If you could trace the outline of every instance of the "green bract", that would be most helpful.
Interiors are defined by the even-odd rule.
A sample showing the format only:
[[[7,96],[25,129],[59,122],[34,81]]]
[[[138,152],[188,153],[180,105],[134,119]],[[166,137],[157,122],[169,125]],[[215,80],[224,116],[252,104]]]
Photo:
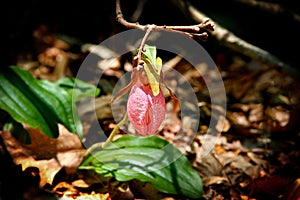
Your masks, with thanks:
[[[162,60],[158,57],[156,57],[157,52],[156,51],[156,47],[154,46],[145,45],[144,50],[142,54],[142,59],[145,63],[144,67],[146,74],[148,78],[149,83],[154,96],[157,96],[159,92],[160,77],[162,66]]]

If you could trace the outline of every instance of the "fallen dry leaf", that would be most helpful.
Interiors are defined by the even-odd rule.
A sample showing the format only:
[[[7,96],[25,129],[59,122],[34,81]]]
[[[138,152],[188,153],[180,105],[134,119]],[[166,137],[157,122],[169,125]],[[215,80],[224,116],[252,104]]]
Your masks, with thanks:
[[[4,140],[6,147],[12,158],[15,164],[21,165],[23,170],[25,170],[29,167],[35,167],[39,169],[40,181],[41,188],[47,184],[51,184],[55,176],[62,168],[66,168],[70,173],[73,172],[80,163],[83,158],[85,151],[77,135],[69,132],[66,128],[59,124],[59,137],[55,139],[48,138],[47,136],[43,134],[37,129],[26,127],[31,136],[32,144],[27,145],[19,142],[11,135],[9,131],[2,132],[2,136]]]

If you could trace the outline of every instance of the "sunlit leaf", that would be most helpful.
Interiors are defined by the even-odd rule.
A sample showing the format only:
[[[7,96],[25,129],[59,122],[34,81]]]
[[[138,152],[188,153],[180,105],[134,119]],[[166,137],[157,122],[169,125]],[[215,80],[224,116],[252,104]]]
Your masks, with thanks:
[[[202,182],[200,177],[196,171],[191,166],[188,159],[176,148],[165,140],[162,139],[156,136],[142,137],[127,135],[116,140],[105,148],[103,149],[98,143],[90,148],[89,153],[85,158],[79,167],[79,170],[93,170],[98,173],[107,177],[113,177],[119,181],[127,181],[135,179],[141,181],[150,183],[161,192],[172,194],[177,194],[192,198],[198,198],[202,196]]]
[[[55,85],[60,87],[67,91],[74,99],[72,100],[75,101],[75,102],[85,97],[90,96],[95,96],[99,95],[100,91],[100,89],[88,83],[81,80],[77,79],[73,77],[65,77],[67,78],[62,78],[57,81],[54,83]]]
[[[9,113],[13,119],[20,123],[24,123],[32,127],[38,127],[43,133],[52,138],[56,138],[58,135],[58,123],[63,124],[68,130],[81,136],[82,134],[82,126],[74,103],[71,87],[73,80],[67,84],[64,84],[69,81],[66,79],[62,82],[54,83],[44,80],[37,80],[27,71],[12,65],[11,67],[7,68],[0,73],[0,109],[4,110]],[[76,100],[83,97],[97,94],[97,92],[91,93],[92,92],[86,92],[80,93],[77,86],[77,94],[75,95]],[[93,86],[87,87],[87,84],[83,84],[83,88],[89,88],[89,91],[93,88]],[[67,90],[65,85],[69,85]],[[93,91],[97,91],[95,87]]]

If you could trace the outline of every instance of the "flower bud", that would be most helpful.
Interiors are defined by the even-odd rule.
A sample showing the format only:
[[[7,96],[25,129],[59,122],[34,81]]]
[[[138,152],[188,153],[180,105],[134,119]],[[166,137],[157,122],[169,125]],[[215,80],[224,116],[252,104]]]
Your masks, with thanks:
[[[166,106],[164,97],[161,88],[158,95],[154,96],[151,89],[149,84],[142,84],[139,80],[137,82],[131,89],[128,100],[127,105],[127,111],[129,119],[139,135],[146,136],[155,134],[164,120],[166,112]]]

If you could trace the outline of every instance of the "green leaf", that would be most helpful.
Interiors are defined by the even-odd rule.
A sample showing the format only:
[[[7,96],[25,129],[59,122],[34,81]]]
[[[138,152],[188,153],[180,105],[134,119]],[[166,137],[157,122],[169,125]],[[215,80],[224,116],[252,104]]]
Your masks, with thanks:
[[[165,193],[183,195],[192,198],[200,198],[202,195],[202,182],[200,177],[196,171],[191,166],[189,161],[176,147],[164,140],[156,136],[142,137],[127,135],[112,142],[110,145],[103,149],[101,145],[97,144],[89,149],[89,154],[84,159],[78,169],[81,170],[93,170],[98,173],[107,177],[113,177],[119,181],[127,181],[135,179],[145,182],[149,182],[160,191]]]
[[[157,52],[156,51],[156,47],[154,46],[145,45],[144,50],[142,55],[142,59],[145,63],[144,67],[150,86],[154,96],[157,96],[159,93],[160,75],[162,67],[162,60],[158,57],[156,57]]]
[[[27,71],[15,66],[11,66],[0,73],[0,109],[4,110],[9,113],[13,119],[20,123],[25,123],[32,127],[38,127],[43,133],[52,138],[56,138],[58,135],[58,123],[62,124],[70,131],[78,134],[81,138],[82,134],[82,126],[75,106],[71,88],[66,89],[66,85],[70,87],[73,80],[70,82],[66,79],[61,82],[54,83],[44,80],[37,80]],[[90,95],[94,95],[90,92],[81,94],[78,89],[78,94],[74,95],[78,99]],[[61,84],[68,82],[69,83],[61,86]],[[86,87],[85,83],[83,87]]]
[[[98,96],[100,92],[100,89],[92,85],[81,80],[77,79],[73,77],[68,77],[70,78],[62,78],[55,82],[55,86],[56,85],[66,90],[69,94],[70,95],[74,97],[73,101],[75,101],[75,102],[85,97],[90,96]]]

